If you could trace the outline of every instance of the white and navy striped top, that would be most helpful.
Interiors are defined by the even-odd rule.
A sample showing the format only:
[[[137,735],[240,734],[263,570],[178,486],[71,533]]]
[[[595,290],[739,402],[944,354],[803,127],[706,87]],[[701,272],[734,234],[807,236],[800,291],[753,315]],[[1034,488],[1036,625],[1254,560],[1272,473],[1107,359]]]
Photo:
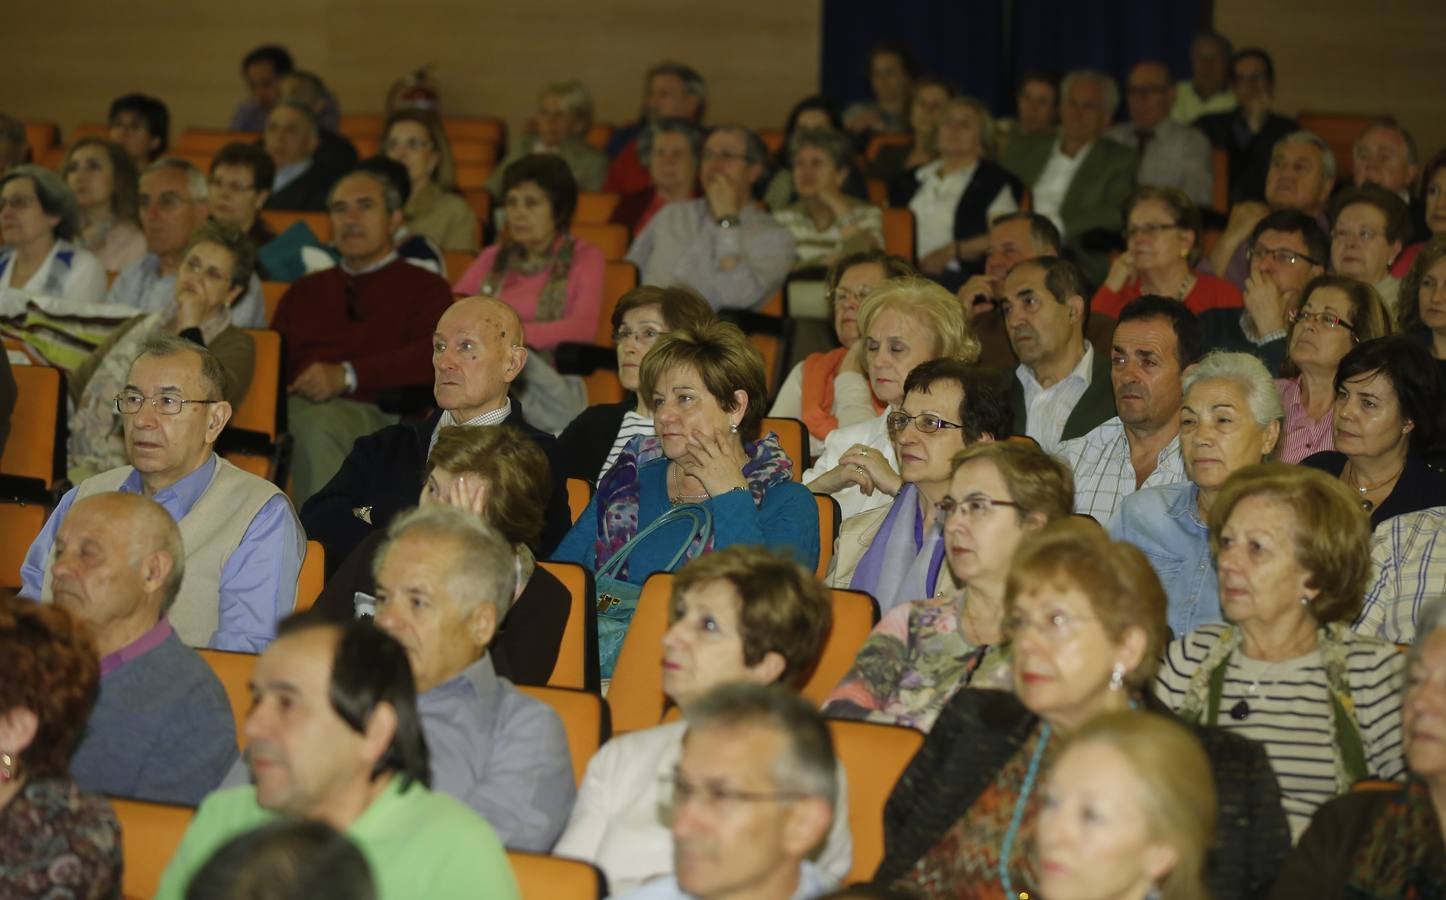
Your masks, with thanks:
[[[652,436],[656,433],[653,420],[638,413],[634,410],[630,410],[625,413],[613,445],[595,481],[600,482],[603,476],[612,468],[628,441],[637,436]]]
[[[1332,712],[1323,663],[1318,650],[1294,659],[1271,663],[1252,659],[1237,651],[1228,662],[1217,726],[1257,741],[1266,748],[1278,781],[1294,840],[1300,837],[1316,808],[1337,794],[1331,721]],[[1367,768],[1375,777],[1392,780],[1402,777],[1404,769],[1400,714],[1405,658],[1392,644],[1356,635],[1347,651],[1348,679],[1365,750]],[[1207,624],[1168,645],[1156,685],[1157,697],[1177,711],[1183,703],[1190,679],[1227,626]],[[1229,712],[1243,699],[1250,713],[1243,721],[1233,718]]]

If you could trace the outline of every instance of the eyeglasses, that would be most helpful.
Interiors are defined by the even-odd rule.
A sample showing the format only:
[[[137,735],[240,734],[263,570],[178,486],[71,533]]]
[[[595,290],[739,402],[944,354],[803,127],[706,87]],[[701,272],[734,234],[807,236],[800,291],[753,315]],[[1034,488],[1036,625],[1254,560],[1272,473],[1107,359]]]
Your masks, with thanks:
[[[809,795],[798,791],[784,791],[764,792],[735,790],[715,784],[694,784],[674,775],[664,775],[659,777],[659,797],[662,805],[672,811],[676,811],[684,805],[693,802],[699,803],[708,813],[717,813],[744,803],[760,803],[783,802],[804,799]]]
[[[1180,229],[1181,226],[1174,224],[1149,223],[1127,227],[1123,231],[1124,236],[1127,240],[1142,236],[1154,238],[1167,231]]]
[[[895,411],[886,418],[887,429],[892,433],[902,432],[910,423],[914,423],[918,431],[925,434],[930,434],[936,432],[942,428],[957,429],[962,428],[961,424],[949,422],[936,415],[927,413],[912,416],[902,411]]]
[[[628,340],[635,338],[642,342],[650,344],[660,337],[669,333],[655,328],[648,327],[636,331],[628,328],[619,328],[614,331],[612,336],[615,344],[621,344]]]
[[[388,139],[385,144],[385,151],[392,152],[403,150],[410,150],[415,151],[431,149],[433,145],[432,140],[420,138],[410,138],[406,139]]]
[[[213,178],[208,181],[208,186],[213,190],[224,191],[232,193],[247,193],[257,191],[256,185],[245,185],[232,181],[227,181],[217,178]]]
[[[1332,229],[1331,234],[1332,240],[1339,240],[1343,241],[1355,239],[1363,243],[1371,241],[1383,235],[1382,231],[1365,227],[1353,231],[1342,228]]]
[[[186,404],[212,404],[222,402],[218,400],[187,400],[171,394],[160,394],[150,398],[134,391],[115,395],[114,401],[117,412],[124,415],[136,415],[148,400],[156,410],[163,415],[173,416],[179,414]]]
[[[1012,642],[1017,641],[1026,630],[1035,630],[1047,643],[1058,644],[1069,638],[1081,623],[1098,620],[1090,616],[1077,616],[1057,611],[1046,615],[1039,619],[1035,619],[1017,614],[1006,618],[1001,624],[1001,631]]]
[[[182,269],[190,274],[197,275],[215,283],[230,282],[230,276],[213,267],[208,267],[198,258],[193,256],[187,258],[182,264]]]
[[[851,301],[855,303],[861,303],[874,286],[870,285],[855,288],[835,287],[829,295],[830,301],[836,304]]]
[[[141,195],[138,199],[138,206],[145,211],[154,205],[164,212],[169,213],[173,212],[190,201],[175,192],[167,192],[157,197],[153,198],[148,195]]]
[[[24,212],[34,208],[39,205],[37,197],[28,195],[18,194],[7,198],[5,197],[0,197],[0,211],[9,208],[19,212]]]
[[[947,522],[957,510],[962,512],[967,520],[979,521],[989,516],[995,507],[1019,507],[1016,502],[993,499],[985,496],[973,496],[958,500],[947,496],[935,504],[936,518],[942,522]]]
[[[1293,266],[1299,261],[1303,261],[1313,265],[1321,264],[1316,260],[1306,255],[1286,248],[1267,248],[1258,246],[1247,249],[1247,260],[1252,260],[1258,258],[1263,260],[1267,258],[1272,259],[1278,264]]]
[[[1333,329],[1337,327],[1344,327],[1349,330],[1354,330],[1354,324],[1333,313],[1327,312],[1318,312],[1302,309],[1287,311],[1287,319],[1292,325],[1302,321],[1313,322],[1326,329]]]

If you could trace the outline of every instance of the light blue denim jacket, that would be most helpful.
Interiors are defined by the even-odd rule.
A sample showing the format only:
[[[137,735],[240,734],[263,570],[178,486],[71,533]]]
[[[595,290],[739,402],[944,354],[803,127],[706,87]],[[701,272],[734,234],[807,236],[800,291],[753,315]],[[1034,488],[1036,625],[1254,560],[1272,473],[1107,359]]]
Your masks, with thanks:
[[[1124,498],[1108,529],[1114,539],[1132,542],[1143,551],[1159,578],[1167,596],[1169,625],[1177,638],[1203,625],[1223,622],[1220,605],[1216,567],[1208,544],[1208,526],[1200,519],[1197,505],[1198,489],[1194,483],[1188,482],[1140,490]]]

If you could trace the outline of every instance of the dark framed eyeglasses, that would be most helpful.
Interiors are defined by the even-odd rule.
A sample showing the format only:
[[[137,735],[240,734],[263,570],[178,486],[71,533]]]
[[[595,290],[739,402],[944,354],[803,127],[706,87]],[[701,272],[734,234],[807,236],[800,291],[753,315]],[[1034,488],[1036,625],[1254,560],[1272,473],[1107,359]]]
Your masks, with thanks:
[[[959,501],[947,496],[934,505],[938,521],[947,522],[956,512],[961,512],[968,519],[977,521],[987,517],[995,507],[1019,507],[1018,502],[999,500],[983,496],[971,496]]]
[[[1299,322],[1313,322],[1325,329],[1333,329],[1339,327],[1343,327],[1353,332],[1354,324],[1331,312],[1318,312],[1301,309],[1296,309],[1287,311],[1287,319],[1293,325]]]
[[[887,429],[892,433],[900,433],[912,422],[921,433],[928,434],[936,432],[942,428],[959,429],[963,427],[961,424],[949,422],[934,414],[924,413],[913,417],[902,411],[895,411],[886,418]]]
[[[1291,266],[1301,261],[1314,265],[1320,265],[1318,261],[1306,255],[1287,248],[1269,248],[1257,246],[1247,249],[1247,260],[1272,258],[1277,264]]]
[[[117,412],[124,415],[136,415],[148,400],[156,410],[163,415],[177,416],[187,404],[207,405],[222,402],[218,400],[188,400],[174,395],[164,394],[148,397],[138,393],[123,393],[115,396],[114,401]]]

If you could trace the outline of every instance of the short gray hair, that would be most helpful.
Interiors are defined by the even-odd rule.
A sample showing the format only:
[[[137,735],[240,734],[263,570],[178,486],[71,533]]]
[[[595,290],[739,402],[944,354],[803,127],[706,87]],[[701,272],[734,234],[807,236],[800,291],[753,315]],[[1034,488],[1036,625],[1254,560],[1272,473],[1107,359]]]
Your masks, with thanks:
[[[1414,136],[1392,116],[1385,116],[1372,121],[1360,134],[1352,146],[1353,156],[1363,139],[1372,132],[1378,130],[1392,131],[1399,135],[1406,147],[1408,164],[1413,165],[1418,164],[1418,148]]]
[[[1277,140],[1275,147],[1285,144],[1303,144],[1315,147],[1320,152],[1322,171],[1327,184],[1334,184],[1337,174],[1337,164],[1333,150],[1325,140],[1313,132],[1302,129],[1291,133]]]
[[[319,121],[315,112],[305,104],[294,100],[283,99],[276,104],[268,115],[268,119],[278,111],[284,109],[290,109],[301,113],[311,129],[313,134],[319,136],[320,132]]]
[[[791,161],[803,147],[813,147],[822,151],[830,157],[835,168],[841,171],[848,171],[853,161],[853,148],[851,140],[843,134],[830,128],[818,128],[814,129],[801,129],[795,132],[790,142],[789,153]]]
[[[1076,80],[1081,79],[1093,80],[1100,84],[1105,95],[1106,115],[1111,120],[1119,106],[1120,99],[1118,85],[1113,77],[1101,71],[1092,69],[1080,69],[1072,71],[1065,75],[1061,82],[1060,93],[1061,99],[1067,98],[1071,86]]]
[[[57,216],[60,220],[54,228],[56,238],[67,240],[75,238],[80,231],[80,214],[77,200],[67,184],[55,173],[41,166],[32,164],[21,164],[0,175],[0,188],[12,181],[23,178],[31,180],[41,209],[48,215]]]
[[[701,159],[702,141],[702,134],[699,128],[690,120],[678,117],[668,117],[649,122],[643,127],[638,137],[638,157],[645,166],[649,163],[653,144],[658,135],[665,133],[682,134],[687,140],[696,164]]]
[[[581,130],[584,132],[591,126],[594,112],[594,104],[590,94],[583,83],[575,79],[552,82],[544,86],[539,97],[554,96],[560,99],[565,109],[580,120],[583,126]]]
[[[206,174],[190,162],[181,158],[168,156],[158,159],[146,166],[140,176],[163,171],[178,171],[185,175],[187,182],[187,190],[193,202],[205,202],[208,198],[208,186]]]
[[[372,573],[374,580],[391,545],[403,537],[414,533],[428,537],[428,546],[437,546],[437,538],[451,540],[454,551],[452,563],[447,570],[447,587],[451,596],[469,611],[484,602],[491,602],[497,609],[499,623],[509,610],[517,587],[517,557],[514,548],[494,529],[475,516],[447,504],[427,504],[408,511],[394,519],[387,529],[385,540],[373,558]]]
[[[364,177],[372,181],[382,189],[387,214],[390,215],[404,208],[405,202],[402,196],[401,187],[381,170],[367,165],[362,165],[337,177],[327,193],[327,202],[329,206],[339,186],[347,179],[356,176]]]
[[[1282,402],[1270,372],[1258,358],[1250,354],[1237,352],[1214,351],[1207,354],[1197,363],[1187,368],[1182,376],[1182,396],[1188,393],[1194,385],[1204,381],[1220,379],[1232,382],[1244,393],[1252,417],[1262,428],[1274,421],[1283,421],[1285,414]]]
[[[217,357],[205,347],[173,334],[162,332],[151,335],[143,341],[132,364],[143,356],[169,357],[184,353],[192,353],[199,357],[201,376],[206,388],[206,400],[224,400],[229,382],[229,376]]]
[[[774,763],[773,777],[779,789],[825,800],[832,806],[837,793],[837,761],[830,732],[818,711],[798,694],[778,685],[767,686],[738,682],[716,687],[690,706],[685,713],[689,733],[709,728],[760,727],[778,732],[785,740],[785,750]]]

